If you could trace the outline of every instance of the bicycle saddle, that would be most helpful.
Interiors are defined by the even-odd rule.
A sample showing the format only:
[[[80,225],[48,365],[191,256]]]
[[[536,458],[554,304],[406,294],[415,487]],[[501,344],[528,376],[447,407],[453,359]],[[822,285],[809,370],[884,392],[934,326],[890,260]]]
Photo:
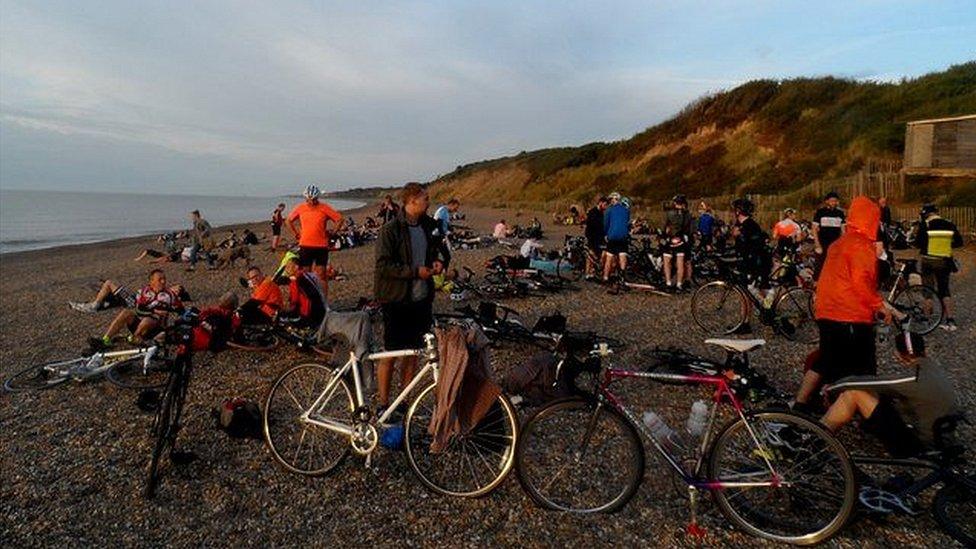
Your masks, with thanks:
[[[764,339],[751,339],[711,338],[705,340],[704,343],[717,346],[734,353],[746,353],[761,347],[766,343]]]

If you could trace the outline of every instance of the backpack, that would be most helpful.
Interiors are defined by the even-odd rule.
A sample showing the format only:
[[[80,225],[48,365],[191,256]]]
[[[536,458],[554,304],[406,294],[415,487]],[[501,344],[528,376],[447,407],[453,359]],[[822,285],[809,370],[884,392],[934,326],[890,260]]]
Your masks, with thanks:
[[[262,419],[259,405],[242,397],[236,397],[229,399],[225,399],[214,413],[216,417],[219,429],[224,431],[233,438],[251,438],[258,439],[262,438]]]

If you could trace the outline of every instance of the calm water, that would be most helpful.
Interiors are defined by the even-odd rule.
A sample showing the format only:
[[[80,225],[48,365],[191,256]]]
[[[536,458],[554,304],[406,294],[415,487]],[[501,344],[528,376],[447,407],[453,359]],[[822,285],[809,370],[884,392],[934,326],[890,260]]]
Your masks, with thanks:
[[[0,190],[0,253],[46,248],[62,245],[102,241],[125,237],[159,233],[189,227],[188,213],[197,208],[213,226],[267,220],[276,203],[283,202],[290,208],[301,199],[294,197],[262,197],[156,195]],[[328,200],[336,209],[349,209],[357,207],[362,203],[346,200]]]

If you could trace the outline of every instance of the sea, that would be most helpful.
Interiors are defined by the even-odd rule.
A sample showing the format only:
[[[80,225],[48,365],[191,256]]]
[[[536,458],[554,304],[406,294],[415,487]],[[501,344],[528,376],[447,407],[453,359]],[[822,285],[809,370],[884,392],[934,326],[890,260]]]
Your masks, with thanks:
[[[300,201],[300,197],[272,197],[165,195],[116,193],[97,193],[0,189],[0,254],[75,244],[97,242],[126,237],[156,234],[189,228],[189,211],[198,210],[214,226],[269,220],[271,212],[280,201],[287,205],[286,213]],[[345,210],[361,207],[363,202],[328,199],[329,204],[338,209]]]

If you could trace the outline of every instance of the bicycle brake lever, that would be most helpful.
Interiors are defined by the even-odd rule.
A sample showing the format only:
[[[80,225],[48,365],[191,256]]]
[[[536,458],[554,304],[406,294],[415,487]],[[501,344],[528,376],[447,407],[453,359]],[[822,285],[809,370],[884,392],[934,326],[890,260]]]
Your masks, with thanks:
[[[562,368],[565,361],[565,359],[561,359],[557,364],[556,369],[556,373],[554,382],[552,384],[553,387],[556,387],[559,381]]]

